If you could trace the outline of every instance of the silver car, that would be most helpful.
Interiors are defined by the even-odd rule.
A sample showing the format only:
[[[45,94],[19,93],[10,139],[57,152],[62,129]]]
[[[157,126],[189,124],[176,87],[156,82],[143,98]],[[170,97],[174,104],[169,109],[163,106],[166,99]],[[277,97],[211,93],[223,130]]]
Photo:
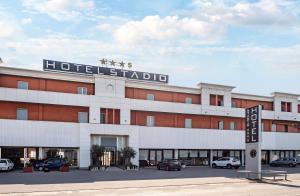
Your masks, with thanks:
[[[3,171],[11,171],[13,169],[14,165],[14,164],[10,159],[0,158],[0,170]]]

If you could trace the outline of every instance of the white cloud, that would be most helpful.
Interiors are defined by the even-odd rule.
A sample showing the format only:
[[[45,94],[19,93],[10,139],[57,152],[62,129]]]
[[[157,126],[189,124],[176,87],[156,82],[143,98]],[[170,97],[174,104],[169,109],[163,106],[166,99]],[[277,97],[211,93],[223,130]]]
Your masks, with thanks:
[[[50,17],[56,20],[61,21],[71,20],[80,18],[84,12],[91,10],[95,8],[94,2],[90,0],[42,0],[44,1],[36,0],[24,0],[23,2],[23,6],[30,11],[32,11],[49,15]]]
[[[8,21],[0,21],[0,38],[6,38],[14,36],[16,33],[20,31],[20,27],[16,24],[13,24]]]
[[[31,24],[32,23],[32,19],[30,18],[25,18],[21,20],[21,24],[24,25]]]
[[[146,16],[143,20],[139,21],[131,21],[126,23],[115,30],[114,35],[115,39],[121,43],[126,44],[134,44],[141,43],[153,40],[156,41],[171,41],[176,44],[179,38],[186,40],[194,39],[196,44],[197,41],[204,43],[214,42],[220,38],[220,34],[223,34],[222,24],[217,24],[213,21],[204,21],[198,20],[194,18],[186,18],[188,17],[180,18],[177,16],[168,16],[164,18],[157,16]]]

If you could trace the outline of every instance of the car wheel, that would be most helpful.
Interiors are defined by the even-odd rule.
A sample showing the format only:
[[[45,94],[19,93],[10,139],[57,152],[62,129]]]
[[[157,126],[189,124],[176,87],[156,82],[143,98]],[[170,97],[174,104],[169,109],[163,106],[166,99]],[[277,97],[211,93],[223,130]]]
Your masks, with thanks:
[[[287,165],[290,167],[293,167],[293,164],[291,163]]]
[[[38,167],[39,172],[40,171],[43,171],[43,167]]]
[[[182,168],[178,168],[177,171],[180,171],[181,169]]]
[[[226,168],[231,169],[232,167],[232,165],[231,164],[227,164]]]
[[[214,162],[212,165],[212,168],[216,168],[217,166]]]

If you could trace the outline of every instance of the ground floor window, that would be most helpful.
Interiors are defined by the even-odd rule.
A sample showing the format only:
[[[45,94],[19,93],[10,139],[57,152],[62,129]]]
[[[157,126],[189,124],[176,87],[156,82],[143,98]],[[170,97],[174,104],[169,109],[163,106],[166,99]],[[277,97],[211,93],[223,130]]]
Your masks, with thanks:
[[[56,157],[60,157],[64,159],[65,159],[66,162],[70,164],[70,166],[78,166],[78,158],[77,160],[78,154],[78,149],[66,148],[43,148],[43,158],[46,159]]]
[[[209,165],[209,151],[207,150],[179,150],[178,153],[178,159],[183,161],[182,162],[186,165],[194,165],[192,166],[201,165]]]
[[[156,165],[161,161],[165,159],[173,159],[174,157],[174,150],[168,149],[140,149],[139,152],[139,160],[140,166],[152,166]]]

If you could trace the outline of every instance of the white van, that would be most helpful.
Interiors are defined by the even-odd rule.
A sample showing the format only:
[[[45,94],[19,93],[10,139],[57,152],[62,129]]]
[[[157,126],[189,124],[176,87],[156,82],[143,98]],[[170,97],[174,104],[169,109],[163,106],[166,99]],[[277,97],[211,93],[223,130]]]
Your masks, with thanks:
[[[14,165],[14,164],[10,159],[0,158],[0,170],[3,171],[9,171],[13,169]]]

